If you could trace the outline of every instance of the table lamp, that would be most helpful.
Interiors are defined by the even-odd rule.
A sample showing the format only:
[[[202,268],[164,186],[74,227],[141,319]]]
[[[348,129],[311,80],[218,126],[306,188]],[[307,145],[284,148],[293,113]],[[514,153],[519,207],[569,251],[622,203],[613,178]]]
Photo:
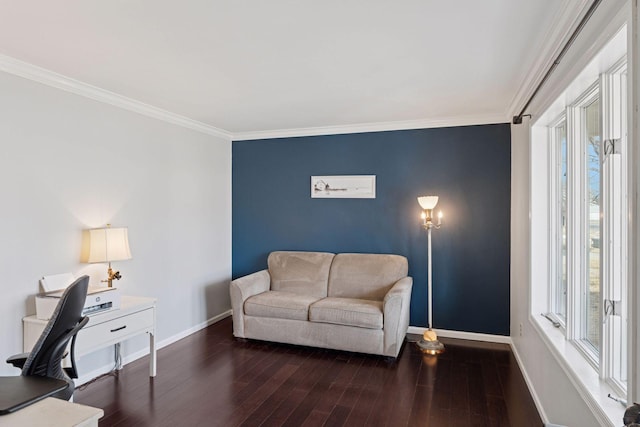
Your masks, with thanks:
[[[116,228],[111,228],[110,223],[104,228],[91,229],[83,231],[83,246],[82,250],[81,261],[87,263],[100,263],[109,262],[108,279],[100,281],[107,283],[108,287],[112,287],[113,280],[118,280],[122,277],[119,271],[113,271],[111,267],[111,261],[117,261],[128,260],[132,258],[129,246],[128,235],[128,228],[124,227]]]

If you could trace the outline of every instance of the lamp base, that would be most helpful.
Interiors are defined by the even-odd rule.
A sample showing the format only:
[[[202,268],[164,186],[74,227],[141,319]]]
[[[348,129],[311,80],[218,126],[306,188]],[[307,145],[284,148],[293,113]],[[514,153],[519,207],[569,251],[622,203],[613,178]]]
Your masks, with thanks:
[[[106,283],[109,288],[113,287],[113,280],[117,280],[121,279],[121,275],[119,271],[113,271],[109,262],[108,275],[108,279],[104,280],[101,280],[101,282]]]
[[[445,349],[444,345],[438,340],[426,340],[422,338],[415,343],[421,351],[426,354],[435,355],[443,353]]]
[[[444,345],[438,341],[436,332],[431,329],[424,332],[423,337],[416,343],[418,347],[423,353],[432,355],[436,355],[444,352]]]

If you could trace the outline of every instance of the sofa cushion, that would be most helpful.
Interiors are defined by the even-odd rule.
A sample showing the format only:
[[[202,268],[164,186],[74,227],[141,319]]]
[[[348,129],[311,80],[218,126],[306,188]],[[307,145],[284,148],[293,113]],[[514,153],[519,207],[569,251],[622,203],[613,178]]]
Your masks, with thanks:
[[[327,296],[327,291],[329,272],[334,255],[333,253],[311,252],[279,251],[271,252],[268,258],[268,267],[271,278],[271,290],[276,291],[282,291],[305,295],[314,296],[320,298]]]
[[[310,305],[320,298],[307,295],[302,295],[290,292],[276,291],[267,291],[251,297],[246,300],[244,304],[244,311],[246,315],[261,317],[278,318],[307,321],[309,318],[308,314]]]
[[[382,329],[383,325],[383,310],[382,302],[369,300],[346,298],[333,298],[329,297],[320,300],[312,304],[309,310],[309,320],[313,322],[327,323],[366,328],[373,329]]]
[[[392,286],[399,280],[407,276],[408,272],[408,262],[405,256],[381,254],[349,254],[345,253],[336,255],[333,260],[329,276],[328,297],[339,297],[365,299],[381,301]]]

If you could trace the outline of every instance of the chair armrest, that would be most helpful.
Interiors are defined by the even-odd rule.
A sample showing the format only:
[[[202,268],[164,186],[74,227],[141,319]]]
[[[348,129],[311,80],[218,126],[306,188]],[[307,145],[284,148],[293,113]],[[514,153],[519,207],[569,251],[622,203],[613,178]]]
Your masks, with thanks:
[[[270,290],[270,273],[265,269],[249,275],[238,278],[232,281],[230,287],[230,293],[232,309],[234,336],[240,338],[244,338],[244,302],[250,297]]]
[[[410,301],[413,281],[411,277],[405,277],[396,282],[384,297],[383,304],[384,351],[387,356],[397,357],[404,340],[409,325]]]
[[[13,365],[13,366],[17,368],[22,369],[30,353],[21,353],[19,354],[13,355],[6,359],[6,362]]]

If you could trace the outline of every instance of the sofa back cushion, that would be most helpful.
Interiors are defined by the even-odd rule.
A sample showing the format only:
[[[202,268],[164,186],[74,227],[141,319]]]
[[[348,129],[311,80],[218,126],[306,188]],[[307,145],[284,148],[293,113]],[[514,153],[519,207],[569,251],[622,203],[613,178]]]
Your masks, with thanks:
[[[268,267],[271,278],[271,290],[276,291],[283,291],[323,298],[327,296],[327,291],[329,272],[334,255],[333,253],[313,252],[279,251],[271,252],[268,258]]]
[[[334,256],[329,275],[328,297],[336,297],[355,298],[373,300],[382,300],[391,287],[399,280],[408,275],[408,262],[405,256],[381,254],[352,254],[345,253]]]

